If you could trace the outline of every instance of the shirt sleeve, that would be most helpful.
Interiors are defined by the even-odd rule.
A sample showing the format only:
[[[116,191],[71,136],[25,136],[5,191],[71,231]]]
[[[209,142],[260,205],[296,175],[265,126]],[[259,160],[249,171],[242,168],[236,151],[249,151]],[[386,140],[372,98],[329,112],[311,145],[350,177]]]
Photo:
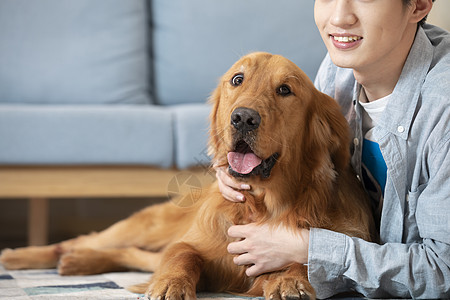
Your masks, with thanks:
[[[430,166],[430,181],[413,198],[409,197],[410,206],[415,206],[416,225],[420,236],[420,243],[405,244],[397,243],[387,243],[380,245],[334,232],[322,229],[311,229],[310,236],[308,270],[309,279],[316,291],[318,298],[326,298],[343,291],[354,290],[368,297],[375,298],[397,297],[404,298],[450,298],[450,161],[449,146],[450,133],[443,138],[441,145],[434,150],[433,162]],[[393,230],[405,230],[402,228],[393,228]]]

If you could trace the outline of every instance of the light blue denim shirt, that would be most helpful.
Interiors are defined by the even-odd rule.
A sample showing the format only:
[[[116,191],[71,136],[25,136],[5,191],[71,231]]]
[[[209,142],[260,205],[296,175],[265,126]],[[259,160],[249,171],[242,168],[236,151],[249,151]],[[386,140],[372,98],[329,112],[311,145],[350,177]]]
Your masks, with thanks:
[[[352,289],[368,297],[435,298],[450,298],[450,66],[450,36],[448,32],[430,24],[418,29],[415,40],[395,89],[383,115],[374,129],[374,134],[379,144],[388,169],[380,222],[380,245],[322,229],[311,229],[309,251],[309,280],[316,290],[318,298],[324,298],[345,290]],[[357,101],[361,87],[355,80],[352,70],[335,67],[327,55],[322,64],[315,82],[317,88],[337,100],[353,131],[352,165],[361,178],[361,162],[362,138],[361,121],[362,109]]]

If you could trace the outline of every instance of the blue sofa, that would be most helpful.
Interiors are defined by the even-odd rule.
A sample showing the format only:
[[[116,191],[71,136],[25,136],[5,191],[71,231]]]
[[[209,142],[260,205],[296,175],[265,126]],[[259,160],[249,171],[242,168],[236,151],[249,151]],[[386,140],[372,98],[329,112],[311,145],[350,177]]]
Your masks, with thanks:
[[[240,56],[252,51],[266,51],[284,55],[296,63],[313,79],[326,51],[313,21],[313,1],[285,0],[226,0],[75,0],[1,0],[0,5],[0,165],[139,165],[183,169],[209,162],[206,153],[209,108],[207,101],[219,78]]]

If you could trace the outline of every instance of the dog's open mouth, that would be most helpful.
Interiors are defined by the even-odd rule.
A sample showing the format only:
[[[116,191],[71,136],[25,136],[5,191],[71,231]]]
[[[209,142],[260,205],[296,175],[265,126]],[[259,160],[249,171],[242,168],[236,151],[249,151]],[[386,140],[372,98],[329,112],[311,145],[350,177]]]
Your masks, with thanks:
[[[262,163],[262,159],[255,154],[250,147],[244,140],[241,140],[236,143],[235,151],[229,152],[227,156],[230,167],[237,173],[245,175],[251,173],[252,170]]]
[[[237,177],[248,177],[252,175],[261,175],[262,178],[268,178],[272,169],[275,164],[279,154],[277,153],[272,154],[269,158],[265,159],[264,160],[256,155],[248,144],[243,140],[239,140],[236,144],[234,151],[229,152],[227,156],[229,165],[229,172],[232,176]]]

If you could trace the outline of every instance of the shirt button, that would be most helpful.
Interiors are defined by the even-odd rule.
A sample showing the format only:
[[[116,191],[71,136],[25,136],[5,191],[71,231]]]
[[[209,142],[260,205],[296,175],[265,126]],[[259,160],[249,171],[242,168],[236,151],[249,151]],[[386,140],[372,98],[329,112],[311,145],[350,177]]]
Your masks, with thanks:
[[[401,126],[398,126],[397,130],[399,133],[403,133],[405,130],[405,128],[404,127],[400,125]]]
[[[358,138],[354,138],[353,142],[355,146],[358,146],[359,144],[359,139]]]

